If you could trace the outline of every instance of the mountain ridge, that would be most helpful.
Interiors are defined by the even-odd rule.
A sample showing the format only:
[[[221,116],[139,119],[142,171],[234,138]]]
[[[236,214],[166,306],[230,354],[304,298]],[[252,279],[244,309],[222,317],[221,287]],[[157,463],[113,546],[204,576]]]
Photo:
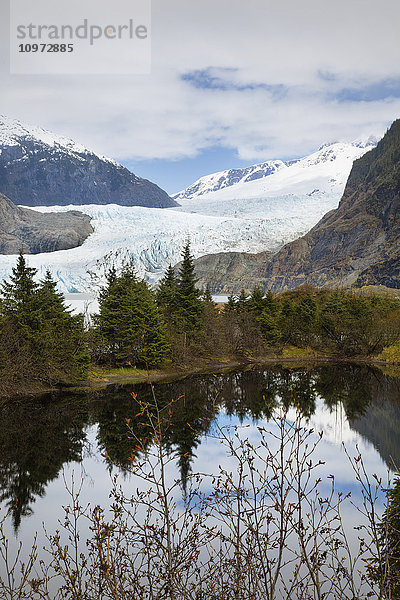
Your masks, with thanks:
[[[189,236],[193,254],[196,258],[202,257],[204,281],[207,277],[207,269],[211,268],[218,277],[221,294],[228,289],[220,276],[225,268],[229,271],[229,285],[241,286],[240,280],[245,270],[248,257],[253,277],[260,281],[266,279],[255,271],[269,261],[270,256],[287,243],[309,231],[327,211],[337,207],[353,162],[353,156],[365,153],[367,148],[349,144],[339,144],[334,147],[330,144],[286,169],[259,180],[252,180],[238,187],[246,192],[242,198],[235,199],[236,191],[234,186],[198,198],[182,201],[182,206],[167,210],[155,208],[128,207],[111,204],[104,206],[91,204],[67,206],[37,207],[37,211],[44,212],[54,211],[63,212],[76,208],[92,217],[91,223],[95,230],[82,247],[42,257],[32,257],[31,262],[42,273],[44,259],[65,292],[84,291],[104,280],[104,265],[109,261],[119,265],[124,256],[134,261],[137,274],[155,285],[169,264],[179,262],[183,245]],[[7,277],[13,264],[11,257],[1,261],[0,276]],[[253,198],[248,190],[270,181],[268,191],[260,193],[259,187]],[[216,260],[206,258],[213,253],[220,253]],[[266,251],[262,261],[256,254]],[[228,256],[229,252],[237,253],[233,259]],[[88,280],[88,272],[94,275]],[[288,181],[286,174],[291,174]]]
[[[222,190],[234,194],[237,189],[242,194],[252,192],[256,185],[248,186],[250,182],[258,181],[259,184],[270,184],[276,179],[275,175],[279,173],[279,180],[292,177],[293,172],[342,159],[346,156],[354,160],[368,150],[376,145],[377,141],[372,136],[365,140],[359,140],[352,142],[337,142],[324,144],[316,151],[303,157],[289,161],[271,160],[243,168],[229,169],[217,172],[201,177],[182,191],[172,195],[174,199],[181,201],[198,199],[203,196],[220,192]],[[260,189],[260,193],[265,190]]]

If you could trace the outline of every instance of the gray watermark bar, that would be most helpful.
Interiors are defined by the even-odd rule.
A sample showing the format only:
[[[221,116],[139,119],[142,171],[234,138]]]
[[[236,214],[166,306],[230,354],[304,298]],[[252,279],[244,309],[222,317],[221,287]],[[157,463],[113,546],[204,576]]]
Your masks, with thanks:
[[[149,74],[151,69],[151,0],[113,0],[109,3],[102,0],[21,0],[10,0],[10,73],[15,74]]]

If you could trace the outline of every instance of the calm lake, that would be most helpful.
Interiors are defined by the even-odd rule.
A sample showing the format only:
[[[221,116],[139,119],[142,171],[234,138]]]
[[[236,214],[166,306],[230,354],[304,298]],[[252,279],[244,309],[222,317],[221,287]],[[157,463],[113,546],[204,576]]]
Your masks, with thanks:
[[[357,444],[362,455],[368,472],[385,478],[389,468],[400,464],[400,378],[387,375],[377,368],[352,364],[327,364],[310,367],[291,367],[276,365],[214,375],[198,375],[155,385],[155,395],[161,407],[174,400],[170,423],[166,433],[166,443],[169,453],[174,457],[172,477],[181,479],[183,489],[191,472],[214,473],[220,464],[229,468],[229,457],[217,438],[219,428],[242,426],[244,434],[251,439],[257,435],[257,426],[272,427],[271,416],[281,407],[288,408],[288,419],[294,418],[294,404],[299,407],[304,424],[324,433],[317,451],[317,457],[326,463],[321,467],[323,475],[334,474],[338,489],[351,493],[355,505],[359,493],[342,444],[354,455]],[[136,444],[127,434],[127,418],[130,426],[146,444],[151,444],[151,433],[139,430],[138,401],[151,401],[151,386],[144,384],[113,386],[95,393],[74,394],[68,393],[47,395],[42,398],[10,400],[0,409],[0,462],[1,514],[8,513],[6,530],[11,546],[17,547],[20,540],[29,546],[36,531],[41,531],[43,522],[48,531],[54,531],[62,514],[62,506],[70,501],[66,487],[71,481],[82,482],[81,502],[108,506],[113,475],[119,472],[121,482],[127,493],[133,493],[136,488],[127,469],[132,454],[137,455]],[[349,508],[347,518],[351,524],[356,517]]]

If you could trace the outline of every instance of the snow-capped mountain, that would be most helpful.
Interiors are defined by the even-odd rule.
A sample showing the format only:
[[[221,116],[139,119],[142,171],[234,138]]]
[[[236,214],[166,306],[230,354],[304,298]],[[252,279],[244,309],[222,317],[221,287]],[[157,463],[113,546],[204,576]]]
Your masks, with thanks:
[[[277,160],[258,164],[242,169],[234,169],[223,171],[202,177],[184,190],[172,196],[192,210],[196,203],[189,203],[184,202],[208,198],[217,202],[226,199],[246,199],[274,195],[278,192],[278,195],[306,193],[336,193],[343,189],[352,164],[354,160],[376,145],[376,140],[372,137],[366,141],[360,141],[352,143],[340,143],[326,144],[310,155],[300,159],[287,162]],[[316,185],[312,189],[313,181]]]
[[[202,177],[184,190],[172,196],[178,200],[190,199],[196,197],[228,187],[238,184],[260,179],[271,175],[279,170],[289,164],[279,160],[274,161],[269,161],[244,168],[231,169],[215,173]]]
[[[3,146],[18,146],[24,141],[34,141],[42,143],[55,148],[57,147],[73,154],[95,154],[82,145],[67,137],[56,134],[37,126],[28,125],[17,120],[8,117],[4,115],[0,115],[0,153]],[[99,158],[117,165],[113,160],[97,154]]]
[[[41,128],[27,125],[8,117],[0,116],[0,192],[10,198],[14,203],[29,206],[75,204],[108,204],[113,203],[130,206],[171,207],[177,204],[167,193],[153,183],[139,177],[114,161],[101,155],[97,154],[68,138],[54,134]]]

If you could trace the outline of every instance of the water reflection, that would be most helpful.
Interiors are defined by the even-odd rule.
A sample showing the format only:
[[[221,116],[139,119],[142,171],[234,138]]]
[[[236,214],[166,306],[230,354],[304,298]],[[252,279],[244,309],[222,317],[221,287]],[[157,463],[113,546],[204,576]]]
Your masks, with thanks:
[[[57,396],[46,396],[46,398],[14,401],[2,406],[0,410],[0,499],[10,512],[15,530],[19,527],[22,517],[30,515],[36,498],[44,496],[47,484],[58,476],[63,465],[68,462],[81,460],[83,448],[85,444],[85,426],[88,421],[87,404],[80,399],[74,399],[73,405]]]
[[[270,418],[277,406],[300,408],[305,418],[312,419],[318,398],[322,398],[327,409],[334,412],[340,407],[344,411],[351,428],[372,443],[387,465],[400,464],[400,379],[383,374],[381,370],[367,366],[340,364],[314,367],[287,368],[279,366],[213,375],[200,375],[155,386],[155,393],[160,407],[167,407],[173,401],[170,417],[165,409],[164,434],[168,450],[175,454],[184,488],[203,434],[210,432],[218,414],[234,415],[241,421],[250,418],[256,421]],[[138,455],[137,442],[128,432],[126,419],[143,449],[152,442],[152,430],[141,414],[140,403],[153,402],[151,388],[147,383],[133,386],[113,386],[104,391],[88,395],[54,395],[39,399],[9,402],[0,409],[0,498],[10,512],[15,529],[19,527],[22,517],[31,514],[34,501],[44,495],[49,482],[60,476],[62,466],[71,461],[82,462],[87,442],[87,430],[90,425],[97,424],[97,452],[109,468],[116,464],[123,470],[129,466],[131,458]]]

